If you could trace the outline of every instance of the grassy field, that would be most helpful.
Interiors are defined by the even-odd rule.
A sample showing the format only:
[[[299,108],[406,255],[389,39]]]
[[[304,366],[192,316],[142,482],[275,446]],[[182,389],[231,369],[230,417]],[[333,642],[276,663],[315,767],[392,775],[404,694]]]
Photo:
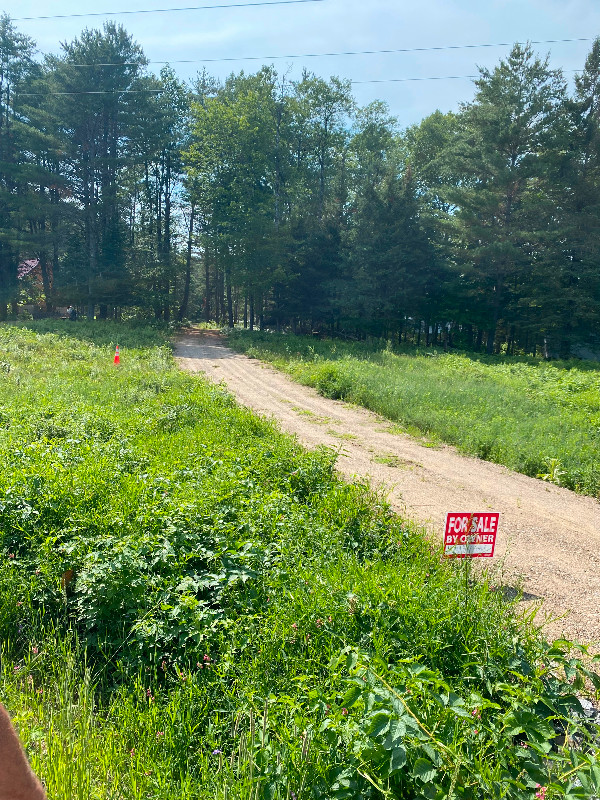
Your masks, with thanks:
[[[460,564],[441,561],[439,550],[362,485],[345,485],[334,476],[331,452],[304,452],[290,439],[234,403],[220,388],[176,371],[162,331],[84,322],[20,327],[0,325],[0,637],[2,652],[0,698],[14,717],[33,764],[54,800],[201,800],[211,798],[286,800],[374,798],[591,798],[600,791],[600,768],[590,744],[599,731],[584,722],[576,692],[600,690],[600,680],[577,659],[578,650],[565,642],[549,646],[519,613],[519,606],[486,580],[470,581]],[[116,341],[121,345],[121,367],[112,364]]]
[[[308,337],[235,331],[228,337],[232,346],[255,357],[270,361],[299,381],[314,387],[324,396],[344,399],[366,407],[399,423],[409,433],[423,435],[455,445],[464,452],[501,464],[530,476],[537,476],[582,493],[600,497],[600,365],[578,361],[560,362],[414,350],[403,353],[395,353],[383,343],[346,343],[334,340],[316,341]]]

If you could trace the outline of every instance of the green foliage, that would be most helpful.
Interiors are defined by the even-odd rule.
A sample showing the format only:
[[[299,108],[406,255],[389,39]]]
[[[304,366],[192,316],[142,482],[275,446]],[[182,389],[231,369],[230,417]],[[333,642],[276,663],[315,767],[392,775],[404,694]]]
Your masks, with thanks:
[[[307,453],[265,421],[236,406],[223,389],[175,371],[166,347],[123,347],[120,368],[112,364],[113,346],[68,336],[84,329],[67,325],[60,335],[0,326],[0,342],[9,366],[0,384],[0,620],[2,700],[13,713],[33,763],[54,798],[270,798],[274,800],[434,796],[501,797],[496,788],[503,779],[515,798],[534,799],[533,777],[542,775],[556,797],[566,796],[567,777],[582,784],[579,797],[593,797],[596,769],[574,693],[599,680],[563,647],[549,649],[511,601],[482,580],[473,584],[466,599],[461,566],[441,560],[439,550],[362,485],[345,485],[333,475],[334,454],[325,450]],[[525,739],[529,744],[525,778],[516,771]],[[132,345],[136,335],[160,342],[160,334],[130,330]],[[481,709],[480,733],[473,732],[472,709]],[[111,330],[90,325],[102,342]],[[496,763],[488,757],[496,745],[502,752]]]
[[[231,345],[256,357],[272,361],[299,381],[315,387],[325,396],[344,399],[367,407],[414,430],[456,445],[465,452],[502,464],[531,476],[537,476],[582,493],[598,496],[600,491],[599,451],[600,421],[600,372],[595,365],[578,361],[548,363],[534,359],[471,356],[467,354],[434,353],[412,349],[395,353],[385,343],[375,340],[369,343],[346,343],[334,340],[315,341],[307,337],[234,331],[229,338]]]

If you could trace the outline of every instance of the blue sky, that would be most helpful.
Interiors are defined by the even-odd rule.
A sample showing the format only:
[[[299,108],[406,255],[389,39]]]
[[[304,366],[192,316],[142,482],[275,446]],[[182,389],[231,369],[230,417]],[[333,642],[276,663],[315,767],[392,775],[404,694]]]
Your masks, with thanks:
[[[145,14],[112,17],[131,33],[151,61],[239,58],[246,56],[287,56],[296,54],[429,47],[570,38],[592,38],[600,34],[600,2],[594,0],[414,0],[325,0],[297,4]],[[288,71],[291,79],[299,77],[303,66],[325,78],[335,75],[357,81],[353,88],[354,95],[361,106],[377,99],[385,100],[402,127],[415,123],[438,108],[443,111],[455,110],[474,95],[472,81],[462,79],[391,83],[365,83],[393,79],[475,75],[478,65],[492,67],[510,49],[506,47],[490,48],[333,57],[268,60],[281,71]],[[242,2],[249,0],[52,0],[6,0],[2,9],[14,19],[40,15],[150,9]],[[35,39],[41,53],[59,52],[61,41],[71,41],[86,27],[101,27],[110,16],[67,19],[16,21],[17,29]],[[538,52],[550,54],[551,65],[563,67],[569,79],[583,64],[592,42],[535,45]],[[210,73],[222,77],[233,71],[259,69],[261,61],[238,61],[205,64]],[[204,64],[172,64],[183,79],[192,78]]]

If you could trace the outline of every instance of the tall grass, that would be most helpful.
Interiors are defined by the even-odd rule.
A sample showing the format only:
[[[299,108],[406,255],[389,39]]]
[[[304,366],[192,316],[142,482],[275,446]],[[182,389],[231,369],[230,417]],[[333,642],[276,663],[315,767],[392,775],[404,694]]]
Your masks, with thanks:
[[[300,382],[313,386],[325,396],[345,399],[373,410],[404,426],[407,431],[453,444],[463,451],[534,477],[539,476],[582,493],[600,497],[600,366],[579,361],[557,362],[451,353],[417,351],[395,352],[384,343],[347,343],[336,341],[314,341],[306,337],[236,331],[228,338],[233,346],[251,355],[274,363]]]
[[[161,339],[146,347],[139,338],[122,348],[120,368],[112,364],[114,335],[101,326],[73,336],[0,326],[0,344],[6,366],[0,384],[0,585],[1,697],[15,718],[34,765],[53,798],[240,798],[265,799],[447,797],[460,787],[463,798],[533,798],[536,783],[555,787],[555,796],[565,796],[576,775],[590,798],[598,787],[588,729],[571,683],[600,687],[566,643],[551,649],[518,609],[484,579],[468,588],[461,567],[441,561],[439,550],[362,485],[347,485],[334,478],[332,452],[306,453],[271,425],[240,408],[219,388],[177,371]]]

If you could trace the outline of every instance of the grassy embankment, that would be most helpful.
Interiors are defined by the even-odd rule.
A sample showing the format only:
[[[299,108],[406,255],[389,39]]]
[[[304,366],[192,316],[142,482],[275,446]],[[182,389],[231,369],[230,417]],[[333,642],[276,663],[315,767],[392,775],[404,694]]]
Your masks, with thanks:
[[[586,744],[594,733],[576,721],[578,702],[572,691],[592,679],[562,644],[551,649],[518,615],[518,607],[482,582],[472,583],[467,594],[461,565],[440,561],[439,552],[363,487],[336,480],[330,452],[307,453],[264,421],[241,409],[221,389],[176,371],[160,332],[95,323],[51,324],[60,336],[0,325],[0,638],[2,649],[0,698],[14,715],[33,764],[46,783],[52,800],[247,798],[282,800],[317,798],[514,798],[534,800],[544,786],[546,797],[591,797],[600,790],[600,768]],[[121,345],[121,368],[111,364],[116,341]]]
[[[398,423],[409,433],[423,435],[455,445],[464,452],[501,464],[530,476],[538,476],[579,492],[600,498],[600,365],[578,361],[560,362],[414,350],[401,353],[393,352],[382,343],[347,343],[337,340],[316,341],[308,337],[235,331],[228,337],[232,346],[248,354],[273,363],[298,381],[314,387],[324,396],[342,399],[364,406]]]

